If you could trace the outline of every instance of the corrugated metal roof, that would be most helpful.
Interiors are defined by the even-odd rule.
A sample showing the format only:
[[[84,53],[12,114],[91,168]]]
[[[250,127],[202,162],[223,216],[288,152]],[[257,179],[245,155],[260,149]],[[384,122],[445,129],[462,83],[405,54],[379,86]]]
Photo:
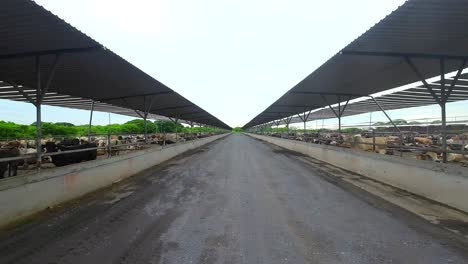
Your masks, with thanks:
[[[440,74],[440,62],[436,58],[444,57],[445,61],[445,73],[459,69],[462,60],[468,58],[468,32],[464,29],[468,28],[468,2],[461,0],[409,0],[343,49],[290,90],[265,110],[244,126],[246,128],[258,125],[284,117],[323,107],[344,100],[337,97],[337,93],[343,96],[351,95],[355,98],[372,94],[420,81],[419,77],[413,72],[405,60],[405,56],[411,56],[413,62],[421,73],[422,77],[426,79]]]
[[[133,109],[144,111],[149,106],[149,102],[153,101],[152,106],[149,110],[150,114],[182,119],[216,127],[229,129],[229,126],[152,77],[148,75],[125,60],[43,8],[30,0],[1,0],[0,5],[0,80],[16,83],[30,89],[36,87],[37,81],[35,71],[36,55],[41,55],[41,74],[46,78],[57,53],[61,54],[60,59],[48,92],[80,99],[63,100],[60,106],[74,107],[79,105],[80,100],[91,99],[100,103],[128,109]],[[49,105],[52,101],[50,95],[44,103]]]
[[[374,98],[384,110],[391,110],[408,108],[432,105],[435,104],[434,100],[425,87],[417,86],[403,90],[380,96]],[[343,117],[372,112],[380,111],[380,109],[370,97],[363,97],[350,102],[343,113]],[[454,102],[468,100],[468,74],[463,74],[454,88],[448,101],[446,102]],[[335,113],[328,107],[324,107],[311,112],[306,121],[311,121],[336,118]],[[431,85],[436,92],[440,92],[440,81],[432,82]],[[299,123],[304,121],[298,117],[293,117],[290,123]],[[336,113],[338,110],[338,106],[334,105],[333,108]],[[279,124],[285,124],[285,122],[280,120]]]
[[[93,102],[93,100],[55,93],[56,92],[47,92],[44,98],[43,104],[45,105],[63,107],[74,109],[87,110],[91,110]],[[139,118],[141,117],[133,110],[112,105],[100,102],[94,102],[94,111],[108,112],[112,113]],[[28,100],[16,89],[10,84],[0,81],[0,99],[7,100],[11,100],[19,102],[28,102]],[[35,100],[36,97],[34,89],[23,88],[23,92],[31,99]],[[168,121],[171,120],[164,116],[149,114],[148,119]]]

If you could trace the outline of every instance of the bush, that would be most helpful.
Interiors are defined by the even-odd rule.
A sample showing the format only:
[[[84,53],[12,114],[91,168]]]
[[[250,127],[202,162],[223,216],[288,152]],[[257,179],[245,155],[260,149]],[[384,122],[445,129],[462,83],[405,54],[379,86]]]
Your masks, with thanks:
[[[89,127],[88,125],[76,125],[65,122],[56,122],[58,123],[42,122],[42,132],[43,136],[64,136],[68,137],[85,136],[87,135]],[[205,127],[196,127],[192,128],[186,127],[179,123],[176,124],[170,121],[154,121],[156,122],[147,121],[147,127],[148,133],[160,133],[164,132],[169,133],[179,132],[180,133],[212,132],[216,129]],[[141,119],[135,119],[123,124],[97,125],[91,127],[91,134],[106,134],[109,132],[113,134],[122,133],[144,133],[144,121]],[[22,125],[11,122],[0,121],[0,138],[4,139],[9,138],[34,138],[36,135],[36,124],[35,122],[30,125]]]

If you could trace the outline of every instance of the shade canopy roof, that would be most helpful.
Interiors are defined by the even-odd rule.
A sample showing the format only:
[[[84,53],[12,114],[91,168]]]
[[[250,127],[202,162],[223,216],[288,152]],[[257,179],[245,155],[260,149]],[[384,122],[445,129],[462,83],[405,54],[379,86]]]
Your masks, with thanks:
[[[442,72],[446,73],[454,71],[465,66],[464,62],[468,57],[468,35],[466,29],[468,25],[468,2],[461,0],[408,0],[400,7],[340,51],[243,127],[247,128],[273,121],[278,119],[342,102],[349,98],[357,98],[380,92],[439,75],[441,75],[441,59],[444,65]],[[411,64],[418,70],[419,76],[414,70]],[[402,108],[407,107],[401,103]]]
[[[431,105],[435,104],[434,99],[424,86],[415,86],[410,88],[379,96],[373,97],[375,101],[370,97],[363,97],[350,101],[343,112],[343,117],[372,112],[381,111],[380,106],[384,110],[391,110],[425,106]],[[296,116],[291,119],[290,123],[296,123],[326,119],[336,118],[335,112],[339,111],[338,104],[331,107],[326,107],[314,110],[309,113],[300,113],[301,117]],[[454,88],[447,102],[454,102],[468,100],[468,74],[462,74]],[[432,82],[431,85],[436,92],[440,92],[440,81]],[[274,124],[282,125],[286,123],[284,119],[282,120],[277,120]],[[449,77],[448,81],[452,81],[453,79]],[[378,105],[374,102],[377,101]],[[343,107],[344,103],[340,106]]]
[[[83,109],[92,100],[112,110],[111,106],[118,107],[114,109],[127,109],[136,110],[154,115],[162,116],[199,123],[226,129],[230,127],[212,115],[117,55],[89,37],[32,1],[28,0],[1,0],[0,5],[0,81],[10,84],[14,84],[26,90],[33,90],[38,86],[37,69],[38,62],[41,75],[41,86],[49,87],[43,103],[53,105]],[[0,98],[26,101],[23,93],[14,89],[9,92],[0,94]],[[59,96],[69,96],[69,100],[63,100],[59,103],[52,98]],[[27,95],[35,101],[35,95],[32,91]]]

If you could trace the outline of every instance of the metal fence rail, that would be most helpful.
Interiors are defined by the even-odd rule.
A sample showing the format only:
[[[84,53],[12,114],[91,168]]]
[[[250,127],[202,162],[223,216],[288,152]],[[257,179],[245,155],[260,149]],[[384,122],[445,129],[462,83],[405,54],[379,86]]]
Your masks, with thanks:
[[[48,157],[52,157],[62,155],[77,153],[96,150],[105,150],[108,158],[112,157],[116,152],[125,151],[136,151],[146,149],[153,145],[159,145],[162,149],[177,145],[180,141],[176,142],[173,144],[166,144],[166,134],[159,134],[163,139],[161,145],[155,143],[155,141],[143,140],[145,141],[127,143],[121,144],[111,144],[112,139],[110,138],[113,136],[131,136],[142,135],[140,134],[131,133],[121,134],[112,134],[98,134],[91,136],[93,137],[106,136],[106,146],[100,146],[81,149],[69,150],[53,152],[41,152],[40,155],[41,159]],[[13,157],[0,158],[0,164],[5,162],[8,166],[8,177],[12,177],[10,169],[13,162],[18,161],[32,159],[37,157],[37,153],[31,153]],[[184,141],[188,141],[197,140],[197,139],[211,136],[221,134],[221,132],[200,132],[196,133],[183,133],[178,135],[186,138],[188,134],[191,134],[189,138]],[[140,149],[132,149],[126,148],[130,146],[137,146],[142,148]],[[40,164],[36,164],[36,169],[39,170],[41,169]],[[51,138],[64,138],[59,136],[55,136]],[[152,135],[158,135],[157,133]],[[4,175],[0,175],[0,178]]]
[[[460,137],[462,141],[459,145],[461,145],[461,150],[446,149],[445,152],[443,146],[434,147],[430,147],[412,146],[404,145],[404,139],[409,136],[413,137],[417,135],[417,132],[392,132],[384,131],[380,132],[374,131],[367,134],[373,136],[367,138],[372,138],[373,142],[354,142],[356,141],[347,142],[342,139],[334,146],[340,147],[344,147],[343,143],[355,144],[360,145],[368,145],[373,146],[373,151],[375,151],[377,147],[383,147],[383,148],[396,150],[401,152],[403,152],[399,150],[405,150],[419,152],[423,152],[450,153],[457,154],[468,155],[468,150],[465,150],[465,138],[463,135]],[[379,135],[393,135],[399,138],[400,140],[399,144],[386,144],[376,143],[375,138]],[[311,138],[319,140],[319,145],[321,141],[325,139],[333,139],[331,138],[326,138],[322,135],[327,134],[338,134],[334,132],[323,133],[317,132],[312,132],[308,134],[314,134],[318,136],[314,137],[308,137],[309,139]],[[290,134],[297,134],[295,133],[278,132],[274,133],[269,132],[267,133],[263,132],[255,133],[275,137],[274,134],[280,134],[280,138],[284,138],[282,134],[288,134],[288,137],[284,139],[297,140],[290,138]],[[348,136],[352,134],[347,134],[341,133],[341,136]],[[310,141],[306,141],[304,137],[302,140],[304,142],[311,143]],[[306,136],[307,132],[301,134]],[[460,136],[457,134],[452,134],[455,136]],[[414,143],[412,142],[406,142],[409,143]]]

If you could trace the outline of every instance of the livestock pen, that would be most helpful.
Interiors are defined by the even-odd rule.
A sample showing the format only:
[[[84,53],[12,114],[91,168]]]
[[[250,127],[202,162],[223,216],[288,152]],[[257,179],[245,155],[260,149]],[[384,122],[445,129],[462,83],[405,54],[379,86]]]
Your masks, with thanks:
[[[355,133],[345,132],[339,132],[333,129],[311,130],[298,130],[293,128],[288,131],[283,131],[271,129],[267,129],[255,131],[253,133],[294,140],[312,143],[329,145],[389,155],[393,155],[420,160],[429,160],[437,162],[443,162],[443,149],[441,127],[433,125],[429,128],[425,128],[414,129],[411,127],[400,127],[401,130],[397,131],[392,127],[381,127],[361,129],[357,128]],[[446,150],[448,162],[456,162],[464,166],[468,166],[468,128],[464,125],[459,124],[454,126],[448,125],[446,135],[447,148]]]
[[[92,160],[109,158],[118,155],[122,155],[141,150],[157,147],[163,149],[169,145],[199,139],[223,133],[220,131],[215,132],[181,133],[160,133],[148,134],[146,139],[143,134],[127,133],[121,133],[95,134],[91,136],[71,139],[70,137],[59,136],[47,137],[41,141],[42,152],[40,150],[41,160],[40,164],[36,162],[37,152],[35,148],[29,148],[27,147],[37,145],[34,139],[17,139],[13,140],[9,139],[0,140],[0,151],[7,150],[6,146],[15,145],[20,151],[15,156],[0,158],[0,170],[0,178],[15,176],[18,168],[18,175],[34,174],[39,170],[48,169],[60,166]],[[47,149],[48,142],[61,147],[54,150]],[[90,154],[84,157],[83,154]]]

